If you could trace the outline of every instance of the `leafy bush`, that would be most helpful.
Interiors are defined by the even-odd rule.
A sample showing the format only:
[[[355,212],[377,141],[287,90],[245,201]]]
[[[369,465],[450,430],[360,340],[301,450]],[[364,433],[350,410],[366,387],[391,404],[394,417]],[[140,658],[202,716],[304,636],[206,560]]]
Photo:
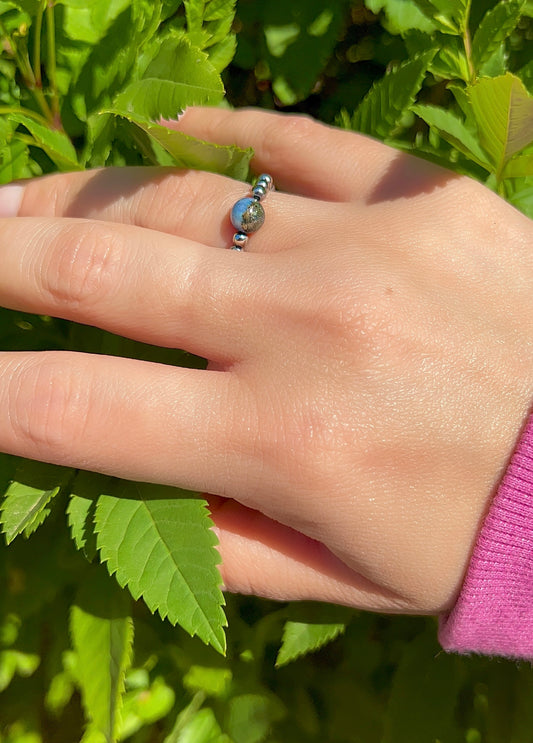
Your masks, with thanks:
[[[376,617],[339,607],[308,604],[280,604],[229,596],[226,608],[219,584],[215,540],[203,499],[176,489],[123,481],[0,455],[1,522],[6,541],[0,550],[0,742],[11,743],[100,743],[126,739],[139,743],[242,743],[314,741],[384,743],[532,741],[533,673],[528,665],[440,654],[434,619]],[[323,120],[367,133],[483,181],[533,217],[533,2],[513,0],[333,0],[268,0],[195,0],[0,0],[0,183],[59,170],[148,163],[205,169],[246,179],[251,152],[197,141],[158,124],[194,104],[252,105],[309,112]],[[155,348],[62,320],[0,310],[1,350],[67,349],[135,357],[168,364],[201,366],[203,361],[179,351]]]

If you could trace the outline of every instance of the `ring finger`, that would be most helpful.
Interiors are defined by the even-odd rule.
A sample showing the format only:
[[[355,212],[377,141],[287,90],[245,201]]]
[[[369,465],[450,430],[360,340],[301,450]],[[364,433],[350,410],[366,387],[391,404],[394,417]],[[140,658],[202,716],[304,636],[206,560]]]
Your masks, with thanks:
[[[42,216],[88,218],[135,225],[175,235],[216,247],[230,247],[235,230],[229,219],[230,210],[237,200],[250,195],[250,189],[246,184],[218,175],[194,171],[180,171],[169,168],[134,167],[107,169],[47,176],[7,187],[10,191],[0,190],[0,216]],[[322,219],[326,228],[331,224],[340,206],[273,191],[263,203],[266,214],[265,226],[254,235],[248,246],[254,252],[275,252],[292,247],[294,226],[299,224],[299,240],[303,238],[301,226],[313,222],[315,228]]]

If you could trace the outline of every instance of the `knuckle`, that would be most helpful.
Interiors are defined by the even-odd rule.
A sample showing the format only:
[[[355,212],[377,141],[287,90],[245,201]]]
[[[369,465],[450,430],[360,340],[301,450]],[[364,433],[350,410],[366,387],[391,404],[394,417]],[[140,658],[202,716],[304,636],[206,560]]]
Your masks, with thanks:
[[[41,283],[44,290],[57,304],[77,307],[81,305],[93,305],[103,297],[115,290],[123,269],[121,260],[122,244],[115,234],[102,224],[91,222],[74,224],[64,228],[55,244],[45,260],[42,270]]]
[[[47,354],[45,358],[38,361],[29,361],[21,363],[10,378],[8,394],[9,419],[15,437],[25,445],[29,445],[32,452],[56,459],[65,455],[67,448],[80,437],[90,408],[87,397],[87,387],[83,385],[80,375],[69,363],[64,354]]]
[[[323,125],[318,123],[308,116],[303,114],[291,114],[283,117],[283,124],[282,128],[278,118],[274,117],[265,128],[262,146],[264,159],[275,163],[290,161],[295,147],[307,144],[311,147]]]

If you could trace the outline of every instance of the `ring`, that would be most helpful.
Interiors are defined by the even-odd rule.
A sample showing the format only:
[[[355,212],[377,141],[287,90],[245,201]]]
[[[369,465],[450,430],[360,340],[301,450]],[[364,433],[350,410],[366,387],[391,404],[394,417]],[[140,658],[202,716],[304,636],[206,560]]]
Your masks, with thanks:
[[[252,188],[252,196],[239,199],[232,208],[230,215],[231,222],[233,226],[237,231],[233,237],[232,250],[242,251],[246,245],[248,241],[249,234],[257,231],[263,224],[265,220],[265,210],[260,202],[266,197],[270,191],[274,189],[274,184],[272,176],[268,174],[262,174],[257,179]]]

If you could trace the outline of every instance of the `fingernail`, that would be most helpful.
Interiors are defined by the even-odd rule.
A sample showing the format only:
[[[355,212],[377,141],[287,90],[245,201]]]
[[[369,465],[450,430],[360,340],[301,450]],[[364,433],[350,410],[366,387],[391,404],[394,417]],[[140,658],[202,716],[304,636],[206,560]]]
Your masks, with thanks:
[[[21,205],[24,190],[24,186],[19,184],[11,184],[0,187],[0,217],[13,217],[17,216]]]

